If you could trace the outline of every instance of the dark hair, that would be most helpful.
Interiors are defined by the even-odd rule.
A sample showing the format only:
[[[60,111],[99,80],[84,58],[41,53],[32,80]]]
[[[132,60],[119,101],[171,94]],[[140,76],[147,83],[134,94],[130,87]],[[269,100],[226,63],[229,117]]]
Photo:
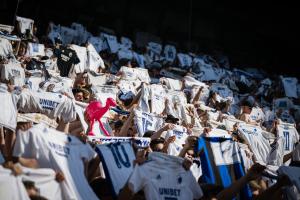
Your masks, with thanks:
[[[72,91],[74,95],[81,92],[83,93],[85,92],[81,89],[79,88],[75,88],[73,89],[72,90]]]
[[[161,137],[156,139],[155,139],[151,141],[150,145],[151,149],[153,149],[155,145],[163,143],[162,144],[165,142],[165,139]]]

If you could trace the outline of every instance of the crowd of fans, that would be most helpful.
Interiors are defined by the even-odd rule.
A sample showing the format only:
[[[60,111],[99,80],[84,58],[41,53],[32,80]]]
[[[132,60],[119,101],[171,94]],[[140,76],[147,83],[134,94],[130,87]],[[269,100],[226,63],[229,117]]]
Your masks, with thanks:
[[[50,21],[46,36],[36,37],[37,28],[33,20],[17,16],[17,24],[13,30],[0,26],[0,79],[0,199],[179,199],[300,199],[300,148],[298,131],[300,127],[300,86],[296,77],[286,77],[282,75],[268,74],[258,69],[240,69],[231,67],[227,57],[221,54],[209,55],[203,53],[181,52],[174,45],[145,39],[141,37],[134,43],[127,37],[118,38],[109,31],[104,31],[95,36],[88,32],[82,24],[74,23],[69,27],[56,25]],[[88,110],[87,106],[96,101],[100,102],[97,108]],[[99,113],[101,109],[102,115],[96,120],[91,118],[92,112]]]

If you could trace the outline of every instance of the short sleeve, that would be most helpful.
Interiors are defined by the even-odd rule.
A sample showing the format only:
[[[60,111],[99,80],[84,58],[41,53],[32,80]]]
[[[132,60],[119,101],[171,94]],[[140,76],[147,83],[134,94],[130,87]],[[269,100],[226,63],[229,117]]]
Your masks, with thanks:
[[[136,193],[143,189],[145,185],[145,180],[144,176],[145,172],[142,171],[143,167],[139,165],[136,165],[128,181],[128,185],[130,189],[133,193]]]
[[[199,199],[203,196],[203,192],[200,186],[197,182],[195,178],[194,177],[190,171],[188,176],[190,181],[189,188],[190,188],[193,195],[193,199]]]

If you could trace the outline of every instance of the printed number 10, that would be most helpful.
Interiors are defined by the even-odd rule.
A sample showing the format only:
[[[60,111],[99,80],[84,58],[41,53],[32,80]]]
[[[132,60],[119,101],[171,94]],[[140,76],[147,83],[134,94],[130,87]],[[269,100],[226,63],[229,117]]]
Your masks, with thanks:
[[[290,150],[289,137],[289,132],[287,131],[283,131],[283,132],[285,139],[285,150]]]

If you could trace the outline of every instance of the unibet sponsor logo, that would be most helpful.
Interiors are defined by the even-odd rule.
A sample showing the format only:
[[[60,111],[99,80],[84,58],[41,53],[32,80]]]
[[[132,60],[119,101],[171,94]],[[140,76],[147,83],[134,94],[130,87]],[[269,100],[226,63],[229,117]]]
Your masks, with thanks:
[[[52,110],[56,108],[59,104],[60,103],[50,100],[44,99],[40,99],[40,100],[39,102],[43,109],[47,109]]]
[[[159,191],[160,195],[172,196],[179,197],[180,195],[180,191],[181,193],[180,189],[168,188],[159,188]]]

